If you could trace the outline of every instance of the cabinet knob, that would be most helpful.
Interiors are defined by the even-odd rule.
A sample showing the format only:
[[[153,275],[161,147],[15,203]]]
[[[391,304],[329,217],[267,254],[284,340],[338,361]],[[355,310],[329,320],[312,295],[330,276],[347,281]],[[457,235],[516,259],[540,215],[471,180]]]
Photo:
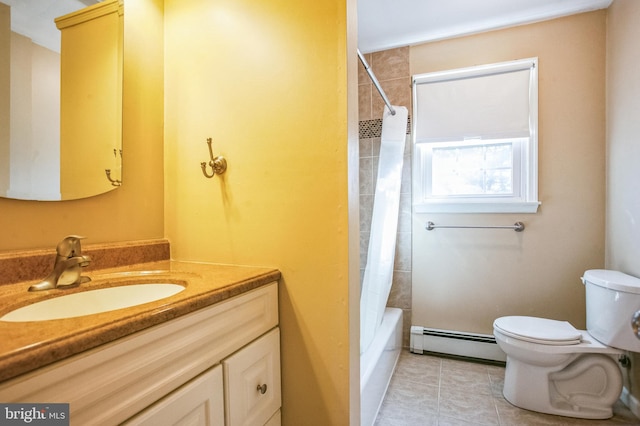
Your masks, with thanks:
[[[257,385],[257,391],[261,392],[259,393],[261,394],[265,394],[267,390],[267,384]]]

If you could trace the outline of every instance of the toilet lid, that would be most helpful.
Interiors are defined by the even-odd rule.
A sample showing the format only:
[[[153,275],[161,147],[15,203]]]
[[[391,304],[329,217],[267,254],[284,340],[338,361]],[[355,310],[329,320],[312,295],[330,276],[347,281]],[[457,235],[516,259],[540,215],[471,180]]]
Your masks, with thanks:
[[[576,329],[568,322],[535,317],[519,316],[500,317],[494,321],[494,327],[501,333],[513,338],[530,342],[549,345],[568,345],[580,343],[582,335],[580,331]]]

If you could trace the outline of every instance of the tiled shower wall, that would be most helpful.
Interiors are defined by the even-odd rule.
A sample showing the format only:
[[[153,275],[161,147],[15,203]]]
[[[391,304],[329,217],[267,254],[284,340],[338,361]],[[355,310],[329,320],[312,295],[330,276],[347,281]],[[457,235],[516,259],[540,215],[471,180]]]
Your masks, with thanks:
[[[380,140],[384,102],[368,76],[363,66],[359,63],[359,81],[360,175],[360,275],[362,280],[367,259],[368,248],[380,146]],[[400,207],[392,287],[387,306],[400,308],[404,310],[403,343],[408,348],[411,312],[411,143],[407,132],[401,188]],[[365,54],[365,58],[376,76],[392,105],[408,107],[411,118],[411,78],[409,68],[409,46],[389,50]]]

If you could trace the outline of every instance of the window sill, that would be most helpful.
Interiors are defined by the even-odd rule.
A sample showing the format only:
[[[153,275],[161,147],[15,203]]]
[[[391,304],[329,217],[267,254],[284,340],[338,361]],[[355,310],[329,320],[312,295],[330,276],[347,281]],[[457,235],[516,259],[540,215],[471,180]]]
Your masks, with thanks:
[[[419,213],[536,213],[541,203],[537,201],[529,202],[451,202],[450,201],[440,202],[435,201],[426,203],[414,204],[414,212]]]

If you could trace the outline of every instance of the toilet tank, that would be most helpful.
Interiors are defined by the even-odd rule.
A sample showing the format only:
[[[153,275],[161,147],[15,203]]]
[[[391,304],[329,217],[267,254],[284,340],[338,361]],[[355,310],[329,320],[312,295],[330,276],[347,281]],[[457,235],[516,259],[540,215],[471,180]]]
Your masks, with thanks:
[[[640,279],[618,271],[604,270],[587,270],[582,277],[586,292],[586,318],[587,330],[591,336],[606,345],[625,350],[640,352],[640,341],[633,332],[631,324],[632,317],[636,311],[640,310]]]

